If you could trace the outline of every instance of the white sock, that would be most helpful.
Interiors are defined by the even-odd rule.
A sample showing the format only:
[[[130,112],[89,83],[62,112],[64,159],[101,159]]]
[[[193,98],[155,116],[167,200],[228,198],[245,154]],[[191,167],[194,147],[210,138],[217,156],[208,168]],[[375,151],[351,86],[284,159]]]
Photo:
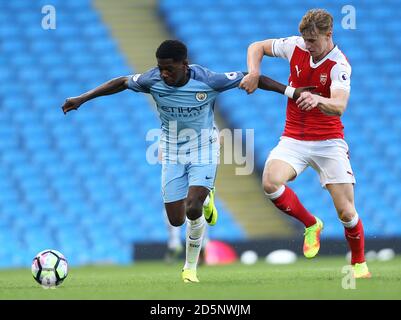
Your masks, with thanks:
[[[205,250],[208,243],[210,239],[209,238],[208,232],[207,225],[206,225],[203,236],[202,242],[201,249]]]
[[[265,193],[265,194],[270,200],[274,200],[278,198],[284,193],[285,189],[285,185],[283,185],[275,192],[270,194],[266,192]]]
[[[206,224],[205,219],[203,215],[197,219],[193,220],[187,219],[186,242],[186,259],[184,269],[196,269],[201,247],[204,232]]]
[[[356,213],[352,220],[348,222],[347,222],[340,220],[344,227],[348,229],[352,228],[356,226],[359,220],[359,217],[357,213]]]
[[[180,236],[180,227],[176,227],[169,224],[168,227],[168,248],[171,249],[175,249],[181,247],[182,247]]]
[[[182,247],[180,236],[180,227],[176,227],[170,224],[170,223],[167,216],[166,210],[164,208],[164,213],[167,227],[168,233],[168,241],[167,245],[169,249],[173,249],[173,250],[177,248]]]

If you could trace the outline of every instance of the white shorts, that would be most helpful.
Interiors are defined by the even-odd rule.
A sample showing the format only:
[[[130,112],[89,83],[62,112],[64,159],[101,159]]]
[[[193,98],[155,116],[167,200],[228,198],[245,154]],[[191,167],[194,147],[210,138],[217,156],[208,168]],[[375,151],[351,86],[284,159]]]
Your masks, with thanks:
[[[355,184],[356,181],[350,163],[348,152],[348,144],[342,139],[334,139],[318,141],[302,141],[287,137],[281,137],[279,143],[270,153],[266,163],[274,159],[281,160],[291,165],[295,170],[297,175],[301,174],[309,165],[318,172],[320,177],[320,182],[323,188],[327,184],[350,183]]]

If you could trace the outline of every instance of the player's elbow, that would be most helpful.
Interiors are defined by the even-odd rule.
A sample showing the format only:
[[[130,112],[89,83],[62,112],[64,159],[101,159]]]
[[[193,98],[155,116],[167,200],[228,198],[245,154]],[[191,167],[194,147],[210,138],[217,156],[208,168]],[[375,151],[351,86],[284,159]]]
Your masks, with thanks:
[[[346,108],[346,104],[340,104],[337,109],[337,113],[336,115],[341,117],[344,113]]]
[[[264,54],[263,53],[263,42],[261,41],[257,41],[252,43],[248,46],[248,51],[249,53],[256,52]]]
[[[346,103],[345,102],[336,100],[338,101],[332,101],[332,103],[326,104],[325,109],[324,107],[322,111],[328,115],[333,116],[337,116],[341,117],[345,111],[346,107]]]
[[[129,88],[128,87],[129,78],[128,76],[124,76],[119,78],[118,78],[121,82],[122,87],[125,89]]]
[[[343,114],[344,112],[345,111],[339,108],[335,108],[335,109],[328,111],[324,112],[328,115],[331,116],[336,116],[341,117]]]
[[[329,114],[331,115],[341,117],[343,115],[343,111],[339,109],[338,110],[334,110],[334,111]]]
[[[336,116],[340,116],[341,117],[345,111],[347,106],[349,94],[347,93],[339,92],[341,93],[336,92],[334,97],[331,98],[331,108],[335,114]]]
[[[260,46],[260,41],[255,41],[257,42],[253,42],[248,46],[248,50],[258,48],[256,47]]]
[[[323,107],[320,108],[323,113],[329,116],[336,116],[341,117],[343,114],[345,110],[345,106],[335,105],[330,105],[332,106],[326,105],[327,106]]]

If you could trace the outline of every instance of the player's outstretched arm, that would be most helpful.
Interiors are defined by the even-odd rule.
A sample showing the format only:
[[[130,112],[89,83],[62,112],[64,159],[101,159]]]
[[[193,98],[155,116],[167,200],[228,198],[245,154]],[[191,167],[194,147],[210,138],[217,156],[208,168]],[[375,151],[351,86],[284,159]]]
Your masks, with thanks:
[[[120,92],[128,88],[128,77],[124,76],[125,77],[121,77],[115,78],[79,96],[75,97],[71,97],[66,99],[62,107],[64,114],[72,110],[76,110],[84,103],[90,100],[100,96],[110,95],[116,93]]]
[[[312,91],[316,89],[316,86],[312,86],[304,87],[294,88],[290,86],[287,86],[268,77],[263,75],[259,76],[258,88],[269,91],[272,91],[280,93],[285,95],[292,99],[298,99],[301,95],[302,92],[308,92]]]

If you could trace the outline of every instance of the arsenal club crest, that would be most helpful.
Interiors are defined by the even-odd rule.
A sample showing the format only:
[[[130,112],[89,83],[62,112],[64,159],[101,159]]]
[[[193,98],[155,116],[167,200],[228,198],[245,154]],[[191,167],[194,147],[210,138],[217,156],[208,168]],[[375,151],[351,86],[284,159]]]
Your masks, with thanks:
[[[323,73],[321,74],[320,75],[320,83],[323,85],[325,85],[327,81],[327,73]]]

